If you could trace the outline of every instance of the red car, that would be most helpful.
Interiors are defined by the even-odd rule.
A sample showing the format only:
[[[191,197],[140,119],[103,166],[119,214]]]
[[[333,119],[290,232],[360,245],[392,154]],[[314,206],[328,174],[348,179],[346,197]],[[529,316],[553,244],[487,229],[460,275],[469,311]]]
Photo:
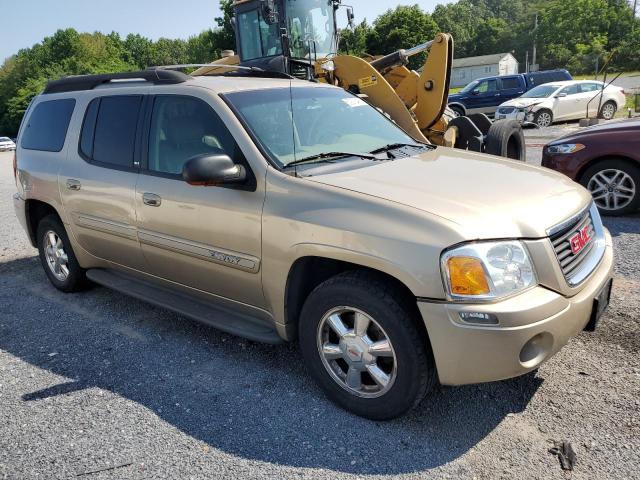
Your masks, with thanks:
[[[594,126],[555,140],[544,147],[542,166],[561,172],[583,185],[590,191],[599,210],[606,215],[622,215],[637,211],[640,207],[640,118],[633,118]]]

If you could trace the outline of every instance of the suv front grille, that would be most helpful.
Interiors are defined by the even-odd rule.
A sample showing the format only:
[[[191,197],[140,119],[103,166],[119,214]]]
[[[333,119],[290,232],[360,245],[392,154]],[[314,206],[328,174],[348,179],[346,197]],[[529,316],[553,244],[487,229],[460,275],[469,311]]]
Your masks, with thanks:
[[[590,209],[580,214],[575,218],[570,220],[567,225],[562,225],[551,232],[550,238],[561,269],[568,283],[573,286],[584,280],[595,268],[604,254],[604,236],[602,224],[597,211],[593,205]]]
[[[502,107],[498,108],[498,113],[503,114],[508,114],[512,113],[515,109],[515,107]]]

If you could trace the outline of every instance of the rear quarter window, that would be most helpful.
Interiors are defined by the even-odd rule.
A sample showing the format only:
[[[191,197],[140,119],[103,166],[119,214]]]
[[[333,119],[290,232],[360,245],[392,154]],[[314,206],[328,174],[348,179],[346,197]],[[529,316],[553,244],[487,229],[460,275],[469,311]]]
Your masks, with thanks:
[[[25,149],[54,152],[60,152],[63,148],[69,125],[76,103],[74,99],[60,99],[41,102],[37,104],[29,117],[22,134],[21,143],[21,147]]]

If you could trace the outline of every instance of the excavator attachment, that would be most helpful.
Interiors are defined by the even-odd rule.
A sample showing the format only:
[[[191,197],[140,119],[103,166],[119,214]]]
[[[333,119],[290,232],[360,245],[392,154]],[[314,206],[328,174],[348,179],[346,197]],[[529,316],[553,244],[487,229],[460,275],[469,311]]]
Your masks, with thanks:
[[[525,158],[524,138],[519,124],[502,120],[495,122],[480,114],[457,118],[447,105],[454,47],[453,38],[449,34],[439,33],[429,42],[407,49],[402,49],[378,58],[364,58],[336,54],[339,35],[335,14],[341,5],[341,0],[234,0],[236,35],[239,55],[230,55],[195,71],[194,75],[216,75],[229,71],[215,65],[238,65],[270,71],[275,70],[301,79],[324,82],[339,86],[356,94],[381,111],[418,141],[506,156],[521,160]],[[411,57],[428,50],[426,63],[419,73],[406,67]],[[353,14],[348,9],[348,17],[352,22]]]

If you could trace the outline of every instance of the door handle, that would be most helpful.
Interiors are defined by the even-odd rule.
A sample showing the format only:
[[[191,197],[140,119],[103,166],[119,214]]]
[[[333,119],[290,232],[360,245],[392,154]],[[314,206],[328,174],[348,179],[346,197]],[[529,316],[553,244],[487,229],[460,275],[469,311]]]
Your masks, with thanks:
[[[81,188],[81,182],[75,179],[67,179],[66,184],[66,188],[69,190],[75,191],[79,191]]]
[[[144,193],[142,197],[143,199],[143,203],[148,206],[157,207],[161,206],[161,197],[158,195],[151,193]]]

